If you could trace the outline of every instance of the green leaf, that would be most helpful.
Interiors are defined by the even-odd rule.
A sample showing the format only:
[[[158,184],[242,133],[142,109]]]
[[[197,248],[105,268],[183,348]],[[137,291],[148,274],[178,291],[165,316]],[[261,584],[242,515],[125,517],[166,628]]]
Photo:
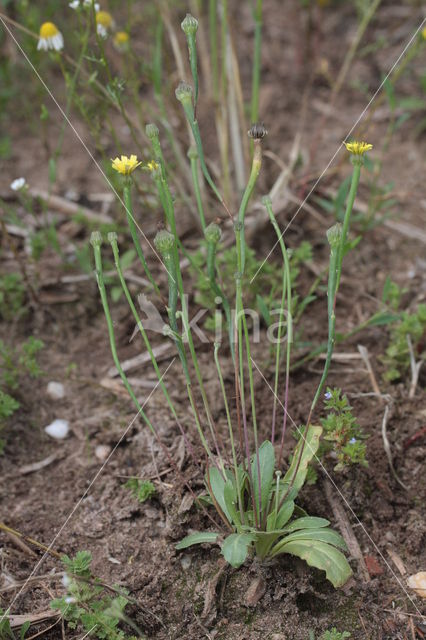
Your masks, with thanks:
[[[210,467],[208,470],[208,478],[209,482],[206,482],[207,487],[210,494],[214,494],[210,496],[218,503],[220,508],[230,523],[232,522],[231,516],[227,507],[224,495],[225,480],[221,472],[215,467]]]
[[[344,555],[334,547],[322,541],[306,540],[295,540],[281,545],[278,553],[288,553],[301,558],[306,561],[309,565],[325,571],[327,579],[332,583],[335,588],[342,586],[348,580],[352,573],[352,571]]]
[[[25,621],[27,622],[24,622],[20,630],[20,640],[24,640],[26,632],[27,632],[31,625],[31,622],[29,621]]]
[[[288,525],[285,529],[286,532],[290,532],[295,531],[301,529],[316,529],[328,526],[330,523],[329,521],[323,518],[308,516],[299,518]]]
[[[390,324],[395,322],[401,319],[399,315],[386,312],[380,312],[373,315],[368,321],[368,326],[377,326]]]
[[[260,485],[260,499],[262,515],[264,514],[268,504],[269,497],[275,466],[275,454],[273,445],[270,441],[266,441],[259,447],[259,466],[256,454],[253,457],[251,467],[252,469],[253,489],[257,513],[259,510],[259,483]],[[259,480],[259,470],[260,472],[260,483]]]
[[[125,252],[124,252],[120,258],[120,261],[121,267],[123,271],[129,268],[134,260],[136,255],[136,251],[134,249],[130,249]]]
[[[276,544],[272,551],[272,555],[273,555],[279,552],[280,547],[295,540],[310,540],[314,542],[319,541],[326,543],[345,550],[347,549],[345,542],[341,535],[329,528],[325,527],[320,529],[306,529],[297,531],[287,536]]]
[[[235,568],[241,567],[247,557],[249,545],[256,539],[256,534],[244,533],[237,534],[235,533],[228,536],[223,542],[221,551],[228,563]]]
[[[212,532],[196,532],[198,533],[191,534],[182,539],[175,547],[178,550],[184,549],[189,547],[193,545],[205,543],[215,543],[220,533]]]
[[[295,505],[293,501],[285,501],[280,510],[278,514],[276,519],[275,526],[277,529],[281,529],[290,519],[293,514],[294,509]]]
[[[282,481],[284,485],[292,483],[291,499],[295,498],[305,481],[306,476],[309,463],[316,453],[319,445],[319,441],[322,431],[322,426],[309,425],[307,432],[305,430],[295,449],[291,464]],[[306,439],[306,443],[303,449],[302,458],[298,467],[299,454],[304,443],[304,438]]]
[[[236,525],[241,525],[241,519],[238,512],[236,507],[238,498],[236,488],[232,480],[229,477],[225,484],[224,489],[224,500],[232,521]]]

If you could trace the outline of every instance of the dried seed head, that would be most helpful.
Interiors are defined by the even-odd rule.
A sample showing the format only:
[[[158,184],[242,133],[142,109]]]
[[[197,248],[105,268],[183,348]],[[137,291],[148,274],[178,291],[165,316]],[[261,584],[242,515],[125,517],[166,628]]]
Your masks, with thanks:
[[[220,227],[215,223],[213,222],[207,226],[204,232],[205,237],[208,243],[211,243],[215,245],[220,241],[222,234]]]
[[[184,32],[186,36],[194,35],[197,31],[198,27],[198,20],[191,15],[192,14],[187,13],[185,19],[181,22],[181,27]]]
[[[170,253],[173,248],[175,243],[174,236],[170,232],[165,229],[160,229],[157,233],[154,239],[154,244],[160,254],[164,255],[165,254]]]
[[[187,83],[181,81],[175,91],[176,98],[181,102],[182,102],[186,100],[192,100],[193,91],[192,86]]]
[[[159,136],[159,131],[158,127],[154,124],[150,123],[146,125],[146,134],[148,138],[152,139]]]
[[[264,138],[267,134],[268,133],[265,127],[263,122],[259,122],[261,123],[254,123],[251,127],[248,132],[248,136],[254,140],[258,140]]]
[[[90,238],[90,243],[91,243],[93,247],[98,247],[102,245],[102,236],[100,232],[98,231],[93,231]]]
[[[327,232],[327,239],[331,247],[336,247],[340,244],[342,236],[342,227],[341,223],[337,223],[331,227]]]

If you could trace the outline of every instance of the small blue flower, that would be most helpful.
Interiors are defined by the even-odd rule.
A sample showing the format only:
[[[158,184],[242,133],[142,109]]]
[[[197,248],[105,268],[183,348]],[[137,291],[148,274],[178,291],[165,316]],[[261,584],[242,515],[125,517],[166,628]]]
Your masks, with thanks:
[[[324,396],[326,400],[330,400],[332,397],[332,393],[328,391],[324,394]]]
[[[357,441],[355,437],[354,437],[349,440],[349,444],[355,444]]]

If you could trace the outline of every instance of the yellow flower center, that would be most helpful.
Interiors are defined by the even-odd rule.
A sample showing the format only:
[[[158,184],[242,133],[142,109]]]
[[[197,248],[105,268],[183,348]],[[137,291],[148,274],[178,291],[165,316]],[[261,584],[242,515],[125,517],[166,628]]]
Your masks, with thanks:
[[[112,161],[112,168],[118,172],[124,175],[129,175],[141,164],[138,160],[136,155],[133,154],[129,157],[122,155],[121,158],[117,157]]]
[[[44,39],[48,39],[53,37],[59,34],[59,31],[54,23],[50,22],[46,22],[41,25],[40,30],[40,38]]]
[[[129,40],[129,36],[127,32],[122,31],[118,31],[114,36],[114,40],[117,45],[122,45],[127,44]]]
[[[113,20],[111,14],[106,11],[98,11],[96,14],[96,23],[102,26],[106,29],[110,28],[113,24]]]
[[[147,167],[151,172],[158,170],[159,166],[159,165],[156,161],[152,160],[151,161],[147,163]]]
[[[344,145],[345,144],[347,150],[354,155],[362,156],[365,153],[373,148],[373,145],[365,142],[356,142],[346,143],[345,141]]]

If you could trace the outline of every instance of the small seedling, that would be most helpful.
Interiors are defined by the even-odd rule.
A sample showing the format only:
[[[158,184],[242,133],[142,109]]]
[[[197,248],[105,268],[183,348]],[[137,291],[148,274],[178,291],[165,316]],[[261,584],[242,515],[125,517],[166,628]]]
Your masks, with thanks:
[[[132,495],[141,503],[143,503],[154,495],[156,491],[155,487],[153,483],[149,481],[144,481],[140,479],[135,478],[131,478],[126,482],[124,486],[130,490]]]
[[[75,629],[80,626],[89,634],[101,640],[132,640],[135,636],[129,638],[119,626],[123,621],[137,632],[139,638],[143,639],[144,637],[134,623],[126,616],[124,612],[129,603],[125,592],[121,589],[119,595],[112,596],[101,582],[97,578],[93,577],[90,568],[92,559],[90,551],[79,551],[73,559],[64,554],[61,559],[65,569],[63,583],[67,590],[66,595],[51,602],[51,608],[59,611],[67,623],[70,629]],[[119,590],[111,587],[112,592]]]

